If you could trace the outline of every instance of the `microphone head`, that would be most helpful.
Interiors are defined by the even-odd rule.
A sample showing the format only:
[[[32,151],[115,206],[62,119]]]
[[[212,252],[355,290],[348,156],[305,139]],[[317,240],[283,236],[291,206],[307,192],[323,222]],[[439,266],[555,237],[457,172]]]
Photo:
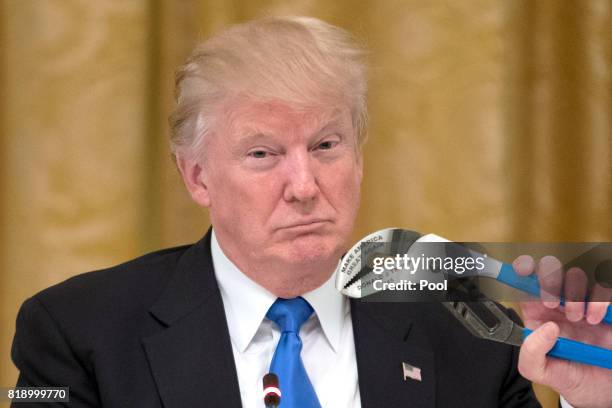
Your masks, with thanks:
[[[273,373],[267,373],[263,378],[263,391],[264,403],[266,407],[278,407],[280,404],[281,396],[281,392],[279,386],[279,380],[277,375]]]

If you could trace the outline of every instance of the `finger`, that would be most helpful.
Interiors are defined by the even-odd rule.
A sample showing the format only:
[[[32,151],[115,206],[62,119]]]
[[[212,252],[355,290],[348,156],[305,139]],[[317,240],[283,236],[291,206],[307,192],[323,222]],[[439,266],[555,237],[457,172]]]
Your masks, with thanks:
[[[612,300],[612,288],[605,287],[598,283],[595,283],[591,292],[591,301],[587,304],[586,319],[589,324],[599,324],[603,319]]]
[[[559,297],[561,293],[563,278],[562,264],[555,256],[546,256],[541,258],[537,266],[536,274],[537,274],[541,290],[540,295],[544,305],[549,308],[555,308],[559,306]]]
[[[533,273],[535,269],[535,262],[533,258],[528,255],[521,255],[515,259],[512,264],[515,271],[518,275],[523,276],[527,276]]]
[[[545,384],[550,384],[548,365],[548,361],[546,355],[553,347],[559,335],[559,327],[553,322],[548,322],[531,333],[524,341],[520,349],[518,365],[519,372],[526,378],[534,382]]]
[[[576,267],[572,267],[567,272],[565,276],[564,294],[565,298],[565,313],[568,320],[573,322],[577,322],[583,318],[585,310],[585,302],[588,280],[583,270]]]

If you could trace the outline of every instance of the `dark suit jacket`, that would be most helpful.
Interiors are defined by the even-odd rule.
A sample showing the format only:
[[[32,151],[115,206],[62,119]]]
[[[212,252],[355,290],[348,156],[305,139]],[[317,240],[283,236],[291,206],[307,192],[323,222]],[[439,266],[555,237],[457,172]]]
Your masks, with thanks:
[[[45,290],[26,301],[20,310],[12,353],[13,361],[20,371],[18,386],[70,386],[70,407],[241,407],[238,383],[223,305],[212,267],[209,232],[203,239],[194,245],[162,250],[109,269],[80,275]],[[351,305],[361,399],[363,408],[394,407],[538,407],[529,382],[517,374],[517,348],[474,338],[438,303],[371,303],[352,300]],[[403,380],[402,361],[421,368],[422,381]]]

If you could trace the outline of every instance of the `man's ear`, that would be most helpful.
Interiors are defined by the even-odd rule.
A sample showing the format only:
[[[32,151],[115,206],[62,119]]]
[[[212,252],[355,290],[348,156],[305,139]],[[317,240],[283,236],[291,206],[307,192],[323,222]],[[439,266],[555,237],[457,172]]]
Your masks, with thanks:
[[[186,187],[194,201],[199,205],[203,207],[210,207],[210,197],[205,175],[205,171],[201,163],[190,157],[184,157],[177,153],[176,158],[177,165],[181,174]]]

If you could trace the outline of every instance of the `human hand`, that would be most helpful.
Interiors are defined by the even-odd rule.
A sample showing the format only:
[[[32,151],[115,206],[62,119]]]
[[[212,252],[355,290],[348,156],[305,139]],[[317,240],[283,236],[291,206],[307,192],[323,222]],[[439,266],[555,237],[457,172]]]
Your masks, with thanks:
[[[596,283],[590,294],[590,299],[586,299],[588,282],[585,272],[578,268],[571,268],[564,273],[561,262],[553,256],[542,257],[537,264],[531,256],[521,255],[513,262],[513,266],[518,275],[526,276],[536,272],[541,289],[541,301],[526,301],[520,303],[526,327],[535,331],[525,339],[520,351],[518,367],[522,375],[532,381],[549,386],[556,391],[575,407],[603,407],[608,408],[612,406],[612,370],[549,357],[545,355],[554,345],[559,336],[610,349],[612,345],[612,325],[600,324],[612,299],[612,289]],[[561,308],[559,299],[562,294],[565,299],[565,306]]]

